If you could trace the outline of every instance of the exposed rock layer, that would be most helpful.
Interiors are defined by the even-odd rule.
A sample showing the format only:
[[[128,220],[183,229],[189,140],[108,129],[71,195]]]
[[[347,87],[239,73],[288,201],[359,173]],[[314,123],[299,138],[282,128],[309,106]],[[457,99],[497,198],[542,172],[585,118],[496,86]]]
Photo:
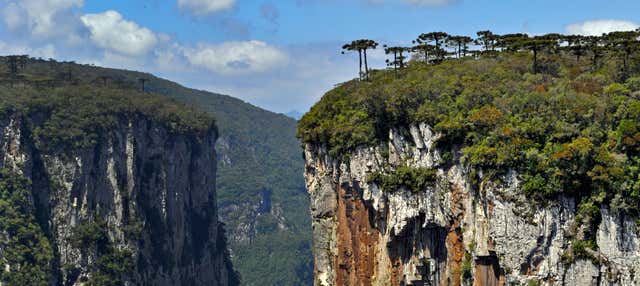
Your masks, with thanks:
[[[311,199],[316,285],[418,285],[417,280],[428,285],[638,285],[640,281],[636,273],[640,273],[640,241],[634,218],[610,211],[603,205],[597,233],[599,252],[592,255],[598,259],[567,258],[571,248],[570,234],[579,222],[575,221],[576,206],[575,199],[562,197],[543,206],[529,202],[521,194],[517,172],[507,170],[500,180],[485,180],[481,170],[470,170],[460,159],[460,150],[455,147],[443,151],[434,147],[439,136],[428,125],[422,124],[402,133],[391,129],[388,143],[377,147],[356,149],[346,161],[329,156],[325,146],[304,145],[305,177]],[[375,172],[384,172],[402,165],[436,169],[438,174],[435,186],[414,192],[403,188],[390,192],[384,192],[374,183],[369,182],[368,177]]]
[[[215,183],[216,155],[214,148],[217,133],[214,127],[205,134],[175,134],[168,128],[141,115],[118,116],[117,128],[99,133],[94,148],[74,149],[68,146],[58,151],[44,152],[38,147],[48,143],[38,141],[34,133],[39,118],[26,118],[20,115],[10,115],[0,121],[0,166],[21,173],[32,181],[32,192],[35,209],[45,210],[46,215],[42,227],[48,231],[55,250],[56,266],[51,285],[80,285],[92,277],[92,265],[98,258],[95,249],[82,249],[72,242],[73,233],[77,226],[100,219],[106,223],[110,245],[118,249],[131,251],[134,267],[124,278],[127,285],[227,285],[236,280],[227,255],[222,228],[217,218]]]

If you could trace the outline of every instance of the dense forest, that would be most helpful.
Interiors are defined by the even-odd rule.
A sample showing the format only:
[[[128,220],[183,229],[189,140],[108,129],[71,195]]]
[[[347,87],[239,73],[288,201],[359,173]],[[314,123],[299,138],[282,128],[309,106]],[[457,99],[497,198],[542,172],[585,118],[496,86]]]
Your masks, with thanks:
[[[595,258],[593,250],[597,249],[594,229],[599,224],[600,206],[609,204],[614,211],[640,215],[640,52],[639,31],[610,33],[599,37],[568,36],[556,34],[531,37],[525,34],[495,35],[488,31],[482,31],[475,40],[468,37],[452,36],[439,32],[420,35],[412,47],[384,47],[390,56],[388,70],[373,70],[368,67],[366,51],[377,48],[378,43],[368,40],[358,40],[344,46],[345,52],[356,51],[361,57],[361,70],[359,78],[342,84],[328,93],[300,121],[298,134],[302,141],[326,146],[333,157],[349,161],[349,153],[359,147],[376,146],[387,140],[391,127],[407,133],[411,124],[426,123],[442,134],[437,146],[461,146],[461,154],[444,154],[444,160],[460,155],[464,163],[470,167],[477,184],[490,180],[498,180],[509,170],[516,170],[522,183],[521,191],[533,201],[542,205],[559,196],[578,197],[578,221],[582,221],[582,234],[574,238],[573,251],[562,258],[568,262],[578,257]],[[370,179],[389,191],[402,186],[417,191],[433,180],[433,170],[405,168],[372,175]]]

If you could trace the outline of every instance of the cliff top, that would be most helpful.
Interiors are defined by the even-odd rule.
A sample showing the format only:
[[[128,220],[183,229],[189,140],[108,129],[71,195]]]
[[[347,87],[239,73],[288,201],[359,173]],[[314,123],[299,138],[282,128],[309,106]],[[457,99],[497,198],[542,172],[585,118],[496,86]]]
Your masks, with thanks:
[[[514,169],[520,172],[523,182],[523,191],[533,197],[542,198],[560,194],[579,195],[588,198],[585,209],[607,200],[616,202],[615,207],[637,211],[640,200],[640,77],[640,62],[626,59],[628,66],[624,69],[621,55],[612,53],[597,60],[596,66],[587,56],[577,60],[575,56],[561,53],[545,53],[538,56],[537,73],[533,73],[531,67],[533,56],[528,52],[504,52],[496,55],[443,60],[439,65],[413,61],[405,69],[373,71],[369,81],[349,81],[327,93],[300,121],[298,135],[305,143],[325,145],[333,157],[343,157],[359,146],[373,146],[387,141],[390,128],[406,131],[411,124],[425,122],[444,135],[436,144],[441,147],[461,146],[462,160],[470,165],[495,174]],[[450,154],[444,154],[445,158],[451,158]]]
[[[47,150],[53,150],[60,146],[72,146],[76,148],[84,148],[93,146],[100,131],[108,130],[116,124],[119,116],[143,115],[162,124],[166,125],[169,130],[176,133],[193,133],[202,134],[214,126],[214,119],[208,114],[194,110],[169,98],[142,92],[133,88],[119,87],[106,87],[80,82],[69,84],[60,83],[50,86],[41,86],[28,82],[15,81],[12,88],[8,82],[0,88],[0,118],[15,113],[19,113],[30,116],[38,114],[44,115],[37,124],[36,135],[46,143],[41,147]]]

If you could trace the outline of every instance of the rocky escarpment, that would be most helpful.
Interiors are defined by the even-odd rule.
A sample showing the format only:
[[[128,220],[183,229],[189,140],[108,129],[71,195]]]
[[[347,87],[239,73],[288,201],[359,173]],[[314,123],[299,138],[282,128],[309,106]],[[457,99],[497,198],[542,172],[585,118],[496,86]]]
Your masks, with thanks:
[[[90,147],[74,147],[75,141],[52,150],[42,135],[51,126],[46,124],[48,113],[16,113],[0,116],[0,167],[30,180],[29,207],[52,247],[53,256],[47,268],[49,285],[198,285],[229,285],[237,282],[227,255],[223,230],[217,218],[215,181],[216,167],[215,144],[217,133],[214,127],[202,133],[174,132],[168,126],[139,113],[116,115],[111,128],[99,132],[91,140]],[[5,243],[0,249],[0,261],[6,274],[27,269],[25,264],[12,265],[12,261],[3,255],[2,249],[10,247]],[[4,242],[11,241],[4,232]]]
[[[507,170],[497,179],[486,180],[482,171],[468,167],[461,159],[461,150],[453,145],[439,150],[434,143],[441,137],[429,125],[419,124],[405,131],[391,130],[387,142],[376,147],[361,147],[341,158],[333,158],[322,144],[306,143],[304,148],[306,184],[311,197],[316,285],[637,285],[640,281],[640,240],[635,218],[609,209],[603,205],[600,209],[601,220],[596,226],[597,251],[588,250],[586,255],[577,255],[573,237],[579,235],[583,222],[576,218],[576,198],[562,196],[548,203],[530,201],[522,195],[522,184],[516,171]],[[405,187],[386,191],[372,178],[373,174],[387,174],[403,166],[435,170],[436,177],[422,190],[410,190]]]

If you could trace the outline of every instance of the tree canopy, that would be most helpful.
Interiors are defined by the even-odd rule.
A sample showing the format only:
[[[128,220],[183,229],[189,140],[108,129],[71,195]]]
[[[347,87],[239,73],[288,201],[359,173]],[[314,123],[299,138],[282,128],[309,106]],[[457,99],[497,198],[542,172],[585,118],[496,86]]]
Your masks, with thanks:
[[[469,56],[477,57],[484,56],[495,56],[496,53],[529,51],[532,55],[532,73],[541,73],[539,62],[541,53],[551,53],[564,52],[575,56],[578,63],[584,56],[590,56],[593,70],[598,68],[599,61],[605,54],[617,56],[621,61],[622,77],[629,77],[630,62],[635,54],[640,50],[640,29],[632,31],[613,32],[599,36],[565,35],[555,33],[533,36],[521,33],[498,35],[488,30],[478,31],[475,39],[471,37],[462,35],[452,35],[445,32],[432,32],[420,34],[412,43],[410,47],[397,46],[389,47],[385,46],[385,52],[392,57],[386,61],[388,67],[397,70],[406,67],[405,61],[409,56],[404,57],[403,53],[415,53],[414,60],[437,64],[448,58],[461,58]],[[344,51],[358,51],[360,55],[360,79],[368,79],[370,72],[366,58],[366,50],[377,48],[377,43],[371,40],[357,40],[343,46]],[[364,55],[365,71],[361,71]]]

